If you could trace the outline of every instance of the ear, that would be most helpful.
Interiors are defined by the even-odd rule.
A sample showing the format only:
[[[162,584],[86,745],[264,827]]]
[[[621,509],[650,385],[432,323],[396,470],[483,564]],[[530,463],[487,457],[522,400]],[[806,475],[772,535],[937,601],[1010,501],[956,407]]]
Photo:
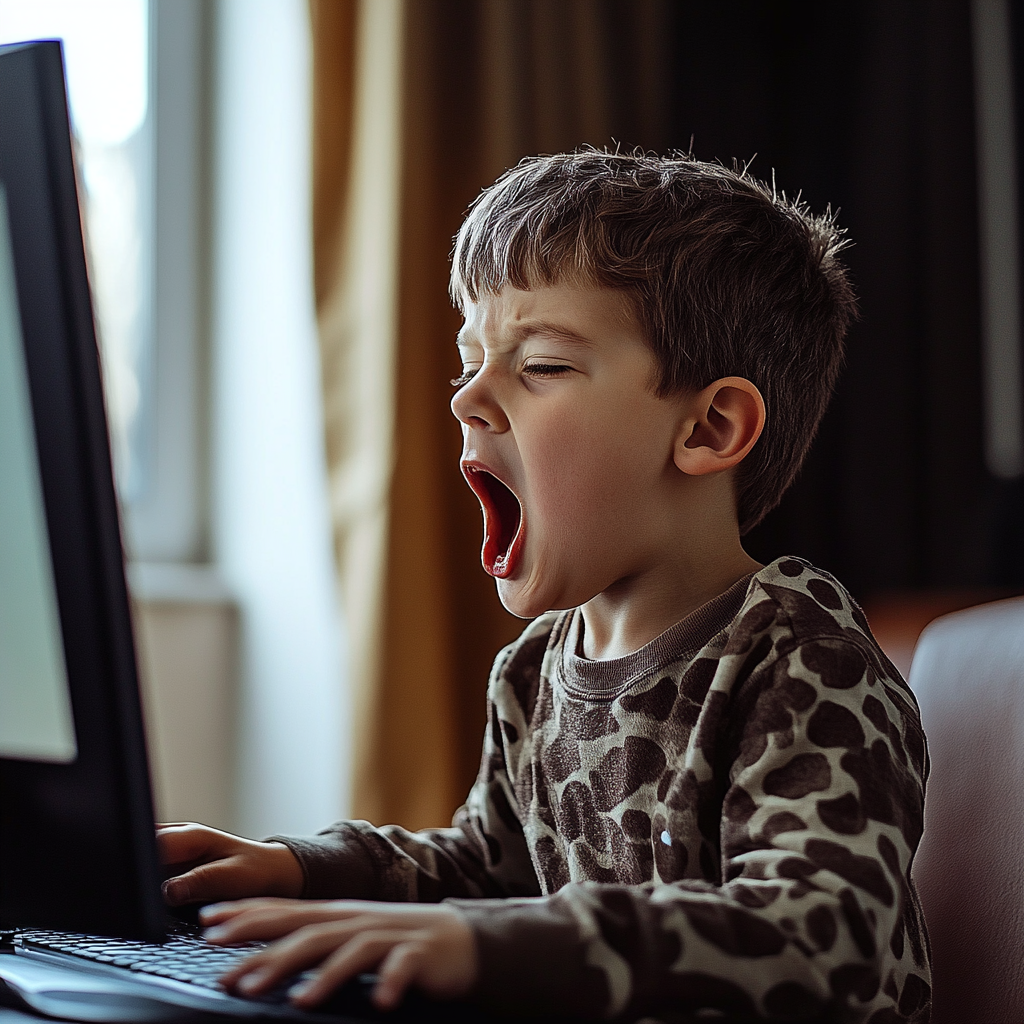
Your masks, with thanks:
[[[696,476],[721,472],[735,467],[749,452],[760,436],[765,422],[765,405],[759,390],[751,381],[741,377],[728,377],[717,380],[689,399],[686,415],[675,443],[673,454],[676,467],[688,475]]]

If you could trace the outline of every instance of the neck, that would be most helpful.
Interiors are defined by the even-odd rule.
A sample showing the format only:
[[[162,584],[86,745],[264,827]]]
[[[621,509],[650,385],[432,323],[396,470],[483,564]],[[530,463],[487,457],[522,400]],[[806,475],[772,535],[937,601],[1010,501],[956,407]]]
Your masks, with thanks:
[[[639,649],[694,611],[723,593],[743,577],[763,567],[743,550],[734,518],[725,522],[710,515],[695,523],[691,516],[685,525],[676,523],[676,545],[652,560],[650,570],[617,582],[581,607],[584,628],[583,655],[591,660],[605,660],[624,656]]]

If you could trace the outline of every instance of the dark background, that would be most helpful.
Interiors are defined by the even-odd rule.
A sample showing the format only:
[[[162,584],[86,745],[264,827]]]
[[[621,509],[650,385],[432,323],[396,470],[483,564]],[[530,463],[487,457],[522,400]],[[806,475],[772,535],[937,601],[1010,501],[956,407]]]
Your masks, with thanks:
[[[778,510],[750,537],[750,549],[762,561],[791,549],[832,570],[861,596],[880,589],[1019,584],[1024,576],[1020,538],[1024,515],[1020,485],[994,480],[984,468],[977,215],[970,21],[966,2],[750,5],[747,18],[732,18],[729,32],[720,11],[703,14],[687,5],[676,8],[677,32],[720,42],[677,65],[679,132],[688,126],[715,155],[746,152],[760,139],[757,165],[773,167],[781,187],[799,186],[812,207],[837,206],[855,244],[846,255],[862,304],[862,319],[850,333],[846,372],[801,477]],[[717,65],[716,89],[701,89]]]

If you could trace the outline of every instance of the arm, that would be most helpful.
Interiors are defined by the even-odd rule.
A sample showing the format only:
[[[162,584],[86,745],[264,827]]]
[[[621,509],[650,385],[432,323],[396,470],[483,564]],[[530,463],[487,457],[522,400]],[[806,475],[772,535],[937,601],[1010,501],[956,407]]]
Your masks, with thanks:
[[[508,778],[496,713],[489,703],[490,726],[485,737],[480,772],[465,804],[457,811],[451,828],[413,832],[394,825],[375,827],[364,821],[340,821],[312,838],[273,837],[288,846],[301,865],[304,878],[301,896],[314,899],[369,899],[404,902],[437,902],[449,896],[472,898],[538,894],[540,890],[516,810],[515,797]]]

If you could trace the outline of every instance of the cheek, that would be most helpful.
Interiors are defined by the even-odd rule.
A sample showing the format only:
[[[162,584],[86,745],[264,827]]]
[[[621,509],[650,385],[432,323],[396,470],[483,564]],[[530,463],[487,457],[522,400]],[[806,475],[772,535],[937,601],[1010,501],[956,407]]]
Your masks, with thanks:
[[[599,447],[578,421],[568,422],[561,421],[553,424],[532,442],[527,453],[529,482],[534,507],[547,515],[578,505],[581,493],[592,491],[596,479]]]
[[[639,400],[623,406],[618,395],[596,395],[587,403],[565,408],[539,422],[534,422],[527,434],[520,436],[521,455],[527,468],[530,507],[554,530],[564,522],[563,538],[571,541],[573,531],[598,528],[603,523],[620,520],[628,507],[636,507],[664,471],[666,461],[671,455],[671,432],[659,408],[651,409],[640,395]]]
[[[533,510],[543,522],[545,534],[570,546],[582,539],[581,534],[592,536],[609,522],[611,512],[621,504],[624,498],[640,486],[639,476],[627,453],[619,451],[615,441],[577,427],[552,436],[537,446],[530,476]]]

